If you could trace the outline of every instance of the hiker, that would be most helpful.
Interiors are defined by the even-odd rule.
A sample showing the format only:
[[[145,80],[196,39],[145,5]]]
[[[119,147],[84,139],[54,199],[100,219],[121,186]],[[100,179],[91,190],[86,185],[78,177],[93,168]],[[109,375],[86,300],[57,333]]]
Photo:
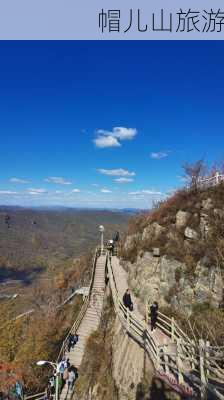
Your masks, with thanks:
[[[79,379],[78,378],[78,369],[73,365],[71,365],[70,370],[74,372],[75,374],[75,380]]]
[[[120,232],[116,231],[113,236],[113,241],[115,242],[119,241],[119,233]]]
[[[66,366],[66,362],[64,356],[63,359],[58,363],[57,368],[57,373],[59,373],[61,378],[63,379],[63,374]]]
[[[52,398],[51,387],[50,382],[49,382],[46,389],[46,396],[47,400],[50,400]]]
[[[66,367],[63,373],[63,383],[64,383],[68,380],[69,372],[67,371],[69,371],[67,367]]]
[[[126,307],[130,310],[128,311],[133,311],[133,304],[131,298],[130,291],[131,290],[127,289],[123,297],[123,303],[125,306]]]
[[[70,333],[68,339],[68,351],[69,353],[71,349],[73,349],[78,340],[78,335],[74,334],[76,335]]]
[[[74,335],[70,333],[68,337],[67,347],[68,351],[69,353],[73,345],[73,341]]]
[[[71,391],[74,385],[74,382],[76,377],[75,373],[73,369],[69,368],[68,373],[68,377],[67,381],[68,387],[68,392],[70,389]]]
[[[156,329],[156,325],[158,316],[158,304],[155,300],[151,306],[150,307],[151,326],[151,331],[153,331],[153,329]]]
[[[70,367],[70,362],[69,358],[67,358],[66,363],[66,368],[69,369]]]
[[[107,243],[107,248],[109,252],[109,256],[111,257],[113,253],[114,245],[114,241],[113,240],[109,240]]]
[[[79,339],[79,335],[75,334],[74,337],[74,345],[76,345],[76,343],[77,343]]]
[[[53,396],[55,393],[55,378],[56,377],[52,376],[49,381],[49,387],[51,396]]]
[[[65,381],[64,383],[63,377],[60,373],[56,379],[57,379],[58,379],[58,393],[60,394],[63,388]],[[55,379],[55,384],[56,382],[56,381]]]

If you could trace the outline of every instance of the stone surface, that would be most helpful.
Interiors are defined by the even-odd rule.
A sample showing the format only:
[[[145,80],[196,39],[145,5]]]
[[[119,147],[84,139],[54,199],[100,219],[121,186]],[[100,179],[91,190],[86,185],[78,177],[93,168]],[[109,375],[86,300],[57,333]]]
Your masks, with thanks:
[[[203,209],[208,210],[212,209],[213,207],[213,203],[211,198],[208,198],[202,201],[202,205]]]
[[[187,239],[196,240],[198,239],[198,233],[193,229],[189,227],[186,227],[184,233],[184,234]]]
[[[207,214],[205,213],[201,213],[200,218],[200,222],[199,226],[202,238],[204,238],[205,239],[208,235],[210,229],[208,220],[209,218]]]
[[[139,240],[140,238],[140,234],[135,234],[131,235],[128,235],[126,238],[124,245],[124,250],[127,252],[133,248]]]
[[[224,210],[216,208],[214,210],[214,215],[218,216],[220,218],[224,218]]]
[[[161,226],[161,225],[156,222],[155,222],[151,224],[150,224],[143,230],[142,239],[143,241],[148,240],[146,241],[154,240],[158,239],[161,234],[165,231],[165,228]]]
[[[224,282],[218,269],[210,265],[206,256],[202,258],[195,267],[194,279],[192,279],[192,275],[186,274],[187,268],[185,264],[173,259],[169,259],[165,256],[153,257],[153,253],[149,252],[145,252],[141,257],[137,257],[136,263],[124,263],[129,276],[129,283],[130,287],[143,304],[146,302],[158,301],[161,306],[171,305],[183,312],[184,310],[187,314],[191,314],[193,304],[201,304],[204,302],[208,302],[213,306],[218,308],[222,301],[223,297],[223,288]]]
[[[176,215],[176,224],[175,224],[177,229],[181,229],[181,228],[185,227],[190,217],[190,213],[185,211],[179,210]]]

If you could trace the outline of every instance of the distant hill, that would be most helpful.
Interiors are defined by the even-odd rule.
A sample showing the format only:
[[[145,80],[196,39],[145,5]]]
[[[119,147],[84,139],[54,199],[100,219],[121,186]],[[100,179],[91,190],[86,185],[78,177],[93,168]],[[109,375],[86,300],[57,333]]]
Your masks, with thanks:
[[[83,253],[92,249],[100,242],[99,225],[104,225],[105,229],[105,238],[110,238],[115,230],[122,232],[127,224],[130,213],[125,211],[92,210],[65,208],[41,208],[31,209],[19,207],[14,207],[0,206],[0,266],[5,267],[11,267],[19,269],[30,268],[32,269],[40,266],[47,267],[49,263],[57,264],[68,259],[80,256]]]

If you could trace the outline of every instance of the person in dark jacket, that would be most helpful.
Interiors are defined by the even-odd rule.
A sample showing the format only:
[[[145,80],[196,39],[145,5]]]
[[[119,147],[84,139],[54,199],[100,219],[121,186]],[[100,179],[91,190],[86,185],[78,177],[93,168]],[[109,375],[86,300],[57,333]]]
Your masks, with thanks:
[[[131,290],[127,289],[123,297],[123,303],[125,306],[126,307],[131,311],[133,311],[133,304],[131,298],[130,291]]]
[[[155,300],[152,305],[150,307],[151,324],[151,331],[156,328],[156,326],[158,315],[158,304]]]

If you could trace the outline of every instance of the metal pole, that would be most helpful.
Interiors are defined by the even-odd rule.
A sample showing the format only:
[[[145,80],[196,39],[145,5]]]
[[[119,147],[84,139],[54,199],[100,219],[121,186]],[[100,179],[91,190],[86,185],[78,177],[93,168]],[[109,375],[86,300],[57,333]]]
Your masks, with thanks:
[[[103,252],[104,248],[104,244],[103,231],[101,233],[101,255]]]
[[[59,396],[60,398],[59,393],[59,374],[60,373],[56,372],[56,381],[55,396],[55,400],[59,400]]]

